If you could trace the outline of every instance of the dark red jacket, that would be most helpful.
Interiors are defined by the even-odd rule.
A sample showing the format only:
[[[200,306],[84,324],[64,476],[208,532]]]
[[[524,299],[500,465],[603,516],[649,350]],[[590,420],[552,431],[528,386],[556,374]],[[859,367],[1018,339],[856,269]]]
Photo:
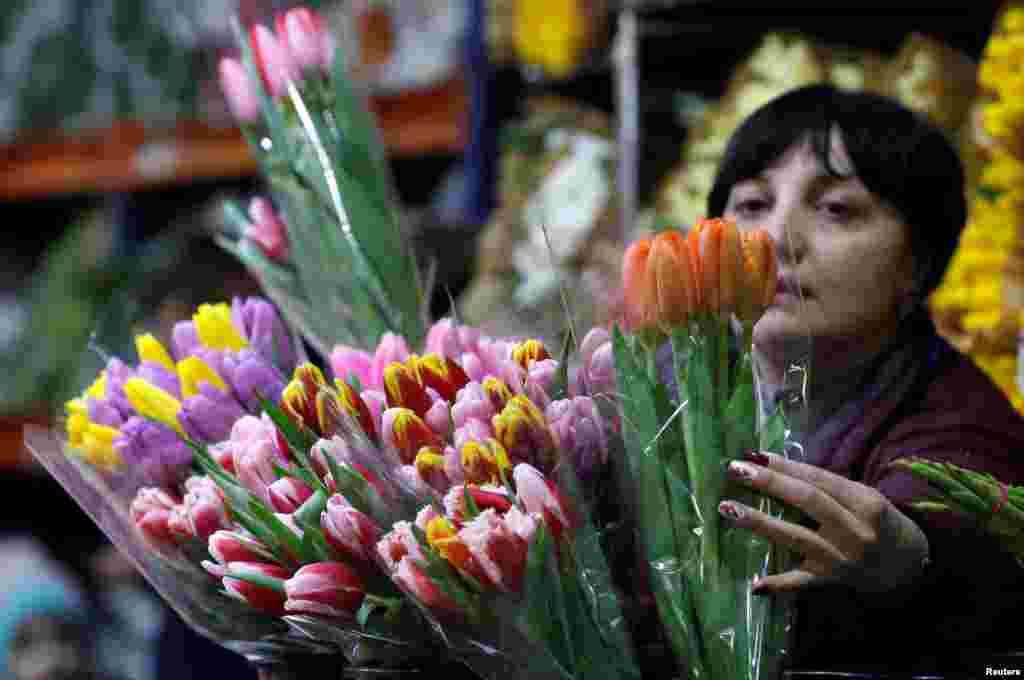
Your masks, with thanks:
[[[792,668],[827,670],[865,668],[938,670],[945,671],[976,663],[989,652],[972,655],[972,650],[1024,649],[1024,634],[1020,617],[1024,611],[1024,569],[993,540],[966,521],[951,515],[920,514],[906,508],[908,503],[930,496],[930,486],[919,478],[889,465],[896,458],[918,456],[988,472],[1008,484],[1024,484],[1024,423],[992,381],[969,360],[940,338],[929,321],[919,326],[912,339],[920,363],[909,388],[896,397],[883,393],[867,403],[862,416],[825,445],[821,467],[876,488],[917,521],[929,538],[932,562],[920,583],[912,589],[880,596],[859,595],[844,587],[832,586],[800,596]]]

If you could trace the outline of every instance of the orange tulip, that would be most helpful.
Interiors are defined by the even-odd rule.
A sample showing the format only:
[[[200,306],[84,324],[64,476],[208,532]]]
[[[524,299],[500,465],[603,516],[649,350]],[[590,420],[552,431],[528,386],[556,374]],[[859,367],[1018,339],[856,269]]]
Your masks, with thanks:
[[[624,293],[627,319],[634,330],[657,326],[666,332],[673,327],[685,324],[692,313],[701,309],[701,303],[697,264],[684,234],[675,230],[660,232],[652,238],[639,240],[631,245],[625,253],[623,267]]]
[[[675,326],[685,325],[692,313],[700,308],[700,292],[695,264],[688,247],[686,236],[681,232],[673,230],[659,233],[653,240],[648,261],[648,269],[652,271],[655,289],[657,323],[666,332]]]
[[[691,256],[697,266],[697,278],[700,289],[701,311],[724,314],[734,312],[741,295],[741,289],[744,285],[743,256],[740,233],[733,222],[721,219],[706,219],[698,222],[689,232],[688,241]]]
[[[774,252],[774,244],[766,231],[758,229],[742,234],[742,248],[746,283],[736,309],[737,316],[743,321],[752,322],[757,320],[772,302],[776,294],[777,282],[777,265]]]
[[[653,239],[641,239],[631,244],[624,253],[623,266],[623,289],[626,317],[630,327],[637,330],[654,325],[656,321],[657,304],[656,291],[656,284],[653,277],[654,272],[649,269],[648,262]]]

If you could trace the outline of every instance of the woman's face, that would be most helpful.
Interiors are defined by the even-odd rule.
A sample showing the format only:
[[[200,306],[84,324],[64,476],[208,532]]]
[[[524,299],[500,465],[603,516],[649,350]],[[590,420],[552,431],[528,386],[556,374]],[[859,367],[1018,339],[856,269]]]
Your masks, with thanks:
[[[830,348],[838,353],[856,349],[868,352],[879,349],[896,326],[913,287],[913,263],[907,227],[895,210],[869,191],[853,174],[852,165],[839,134],[831,135],[831,165],[847,178],[829,176],[807,141],[795,145],[757,177],[737,183],[731,190],[724,214],[742,229],[766,228],[776,245],[779,262],[779,291],[773,303],[755,326],[754,340],[761,348],[784,347],[787,341],[813,337],[816,350]]]

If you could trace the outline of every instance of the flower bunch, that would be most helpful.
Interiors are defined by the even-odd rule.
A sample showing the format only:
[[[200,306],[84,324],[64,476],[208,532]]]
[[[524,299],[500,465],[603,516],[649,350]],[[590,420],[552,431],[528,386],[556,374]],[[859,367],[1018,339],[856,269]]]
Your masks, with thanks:
[[[671,229],[631,245],[624,254],[623,283],[631,334],[614,333],[613,342],[626,461],[654,597],[665,630],[678,658],[686,660],[689,677],[754,678],[778,662],[784,638],[785,609],[750,596],[750,582],[774,561],[784,558],[766,542],[729,525],[719,513],[725,499],[738,498],[773,515],[781,512],[768,498],[756,497],[731,482],[725,474],[728,462],[756,449],[784,450],[785,413],[759,410],[754,388],[751,329],[773,300],[776,286],[775,252],[769,236],[759,229],[742,234],[729,220],[701,220],[686,234]],[[671,372],[679,392],[676,400],[666,387],[654,355],[667,338],[672,346]]]
[[[166,486],[182,479],[191,464],[192,453],[180,436],[184,435],[200,442],[217,442],[227,437],[238,418],[259,408],[259,398],[276,399],[285,385],[284,377],[297,360],[291,338],[274,308],[262,298],[236,299],[231,304],[201,305],[191,320],[176,324],[170,351],[151,334],[138,335],[135,339],[139,362],[133,366],[113,357],[85,393],[67,403],[67,436],[70,447],[90,463],[126,484]]]
[[[456,484],[499,484],[517,463],[528,463],[546,473],[554,469],[562,455],[569,455],[572,467],[586,479],[608,458],[607,433],[593,398],[579,389],[565,391],[568,374],[539,340],[517,341],[485,337],[473,328],[457,325],[450,319],[442,319],[429,328],[422,354],[413,353],[402,337],[387,333],[373,353],[338,345],[330,355],[342,404],[351,411],[372,415],[364,429],[368,437],[378,436],[385,453],[411,484],[431,488],[440,495]],[[590,358],[573,383],[579,385],[589,376],[594,385],[607,386],[608,362]],[[610,359],[608,340],[599,344],[599,331],[583,343],[593,356],[605,344],[605,356]]]
[[[1022,305],[1019,256],[1016,252],[1021,230],[1021,179],[1024,175],[1024,148],[1020,143],[1024,114],[1024,100],[1020,95],[1024,76],[1024,9],[1011,3],[1000,15],[983,53],[978,73],[979,81],[988,96],[981,109],[987,159],[979,181],[980,186],[971,202],[970,217],[941,285],[932,295],[930,303],[943,333],[974,360],[1004,392],[1018,410],[1024,410],[1024,399],[1016,382],[1017,366],[1017,339],[1021,329],[1019,310]]]
[[[343,57],[323,17],[309,8],[296,7],[276,16],[273,30],[261,25],[237,30],[241,57],[225,57],[219,65],[222,90],[268,182],[270,197],[258,197],[245,209],[231,201],[224,206],[228,229],[217,241],[245,264],[295,327],[325,356],[338,342],[361,347],[374,346],[387,331],[421,342],[426,328],[425,291],[394,206],[389,171],[374,122],[350,83]]]

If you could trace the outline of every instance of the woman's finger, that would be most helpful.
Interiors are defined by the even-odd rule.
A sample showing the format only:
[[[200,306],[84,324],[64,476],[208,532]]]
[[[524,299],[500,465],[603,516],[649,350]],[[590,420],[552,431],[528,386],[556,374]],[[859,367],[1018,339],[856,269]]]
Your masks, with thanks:
[[[736,526],[746,528],[778,545],[793,549],[808,559],[827,565],[847,562],[847,557],[835,546],[810,529],[778,519],[760,511],[735,501],[723,501],[719,506],[719,512]]]
[[[849,539],[842,542],[856,545],[862,545],[871,540],[872,533],[868,525],[826,492],[809,481],[791,476],[780,470],[741,461],[732,461],[728,469],[731,477],[735,480],[802,510],[823,526],[828,526],[843,533],[840,539]]]
[[[790,592],[805,590],[810,587],[817,585],[824,580],[819,576],[809,571],[800,568],[789,571],[757,578],[752,587],[752,592],[759,594]]]
[[[883,509],[884,497],[875,490],[819,467],[789,459],[783,456],[766,452],[758,451],[748,455],[748,460],[758,465],[801,480],[823,491],[856,516],[862,518],[870,518]]]

